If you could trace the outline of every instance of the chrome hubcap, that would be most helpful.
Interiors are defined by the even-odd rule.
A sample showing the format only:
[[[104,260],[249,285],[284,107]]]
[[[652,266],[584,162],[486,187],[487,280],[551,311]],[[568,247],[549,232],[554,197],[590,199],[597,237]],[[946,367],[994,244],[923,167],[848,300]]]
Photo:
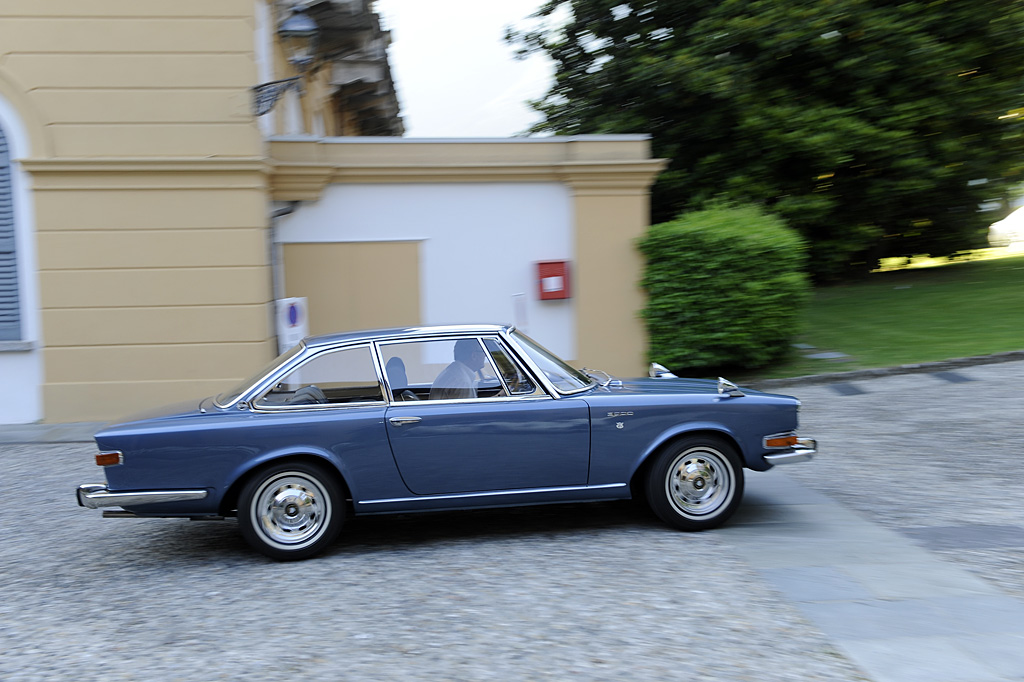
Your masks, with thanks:
[[[703,516],[713,513],[728,503],[733,493],[732,472],[724,457],[715,450],[697,447],[680,454],[673,462],[669,470],[666,482],[666,491],[673,506],[681,513],[688,516]]]
[[[285,472],[265,482],[256,495],[252,511],[257,526],[270,541],[293,548],[297,545],[307,544],[315,540],[326,527],[331,513],[328,496],[316,480],[298,472]]]

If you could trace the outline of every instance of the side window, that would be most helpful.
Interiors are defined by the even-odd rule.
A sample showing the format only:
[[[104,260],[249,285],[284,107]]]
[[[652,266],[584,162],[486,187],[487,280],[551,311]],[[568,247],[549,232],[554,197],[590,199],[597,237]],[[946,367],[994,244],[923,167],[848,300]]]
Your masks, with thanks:
[[[516,396],[529,395],[537,393],[539,389],[522,367],[512,359],[503,346],[495,339],[488,338],[484,340],[484,344],[488,351],[509,393]]]
[[[10,161],[10,153],[2,130],[0,130],[0,341],[16,341],[21,339],[22,333],[20,315],[19,288],[17,273],[17,253],[16,248]]]
[[[381,344],[380,349],[389,386],[394,400],[402,401],[471,399],[504,397],[508,395],[489,355],[479,338],[464,338]]]
[[[292,371],[280,382],[255,403],[263,407],[379,402],[384,399],[369,347],[363,346],[318,354]]]

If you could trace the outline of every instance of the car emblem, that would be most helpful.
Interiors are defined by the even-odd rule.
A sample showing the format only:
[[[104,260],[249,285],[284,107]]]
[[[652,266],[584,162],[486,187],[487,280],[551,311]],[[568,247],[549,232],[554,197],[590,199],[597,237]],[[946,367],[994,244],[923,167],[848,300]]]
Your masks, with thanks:
[[[624,427],[624,423],[622,422],[617,422],[616,424],[616,428],[619,429],[623,429]]]

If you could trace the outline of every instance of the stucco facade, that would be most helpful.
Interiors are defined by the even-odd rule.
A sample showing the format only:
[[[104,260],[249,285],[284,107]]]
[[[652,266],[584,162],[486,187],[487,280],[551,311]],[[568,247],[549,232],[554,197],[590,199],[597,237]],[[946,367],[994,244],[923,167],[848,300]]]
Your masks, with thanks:
[[[266,25],[273,18],[264,0],[9,0],[0,4],[0,127],[10,145],[22,325],[19,339],[0,342],[0,374],[19,390],[0,400],[0,423],[100,420],[217,391],[267,361],[275,352],[272,306],[274,287],[272,209],[279,201],[301,201],[291,221],[311,212],[308,202],[330,201],[331,187],[541,183],[562,192],[570,219],[575,283],[575,360],[621,373],[640,371],[645,344],[640,322],[639,257],[631,244],[647,224],[647,188],[661,165],[649,158],[646,140],[575,139],[545,142],[393,143],[364,139],[343,144],[310,138],[281,138],[283,108],[272,122],[253,116],[251,88],[269,77],[285,77]],[[365,265],[376,253],[337,253],[278,241],[302,267],[283,272],[284,286],[297,290],[310,286],[306,264],[348,258]],[[370,305],[333,309],[330,319],[350,328],[381,317]],[[392,250],[407,271],[422,267],[423,260],[399,238]],[[379,277],[362,288],[372,297],[392,285]],[[300,101],[301,121],[312,131],[315,108]],[[487,322],[495,317],[475,308],[467,312]]]
[[[32,215],[30,232],[17,244],[25,281],[27,326],[25,340],[32,350],[3,353],[8,364],[39,365],[44,379],[30,410],[20,410],[19,421],[103,419],[161,402],[187,399],[216,388],[265,361],[273,346],[268,321],[271,292],[267,242],[267,187],[263,139],[251,113],[249,90],[255,82],[252,0],[178,0],[166,2],[52,0],[0,3],[0,95],[25,133],[16,168],[32,191],[17,202]]]
[[[650,158],[649,140],[644,136],[586,136],[507,140],[377,140],[274,138],[269,141],[272,159],[271,192],[276,200],[306,202],[279,224],[275,239],[286,244],[347,245],[397,242],[416,245],[418,270],[397,272],[381,260],[376,278],[364,279],[358,295],[374,302],[365,323],[432,324],[491,322],[520,324],[563,357],[617,374],[630,375],[643,371],[646,336],[638,313],[644,302],[638,283],[642,264],[634,243],[648,225],[648,188],[663,164]],[[538,301],[535,262],[569,260],[574,296],[562,301]],[[312,321],[325,300],[353,290],[308,284],[286,288],[288,296],[310,296]],[[314,271],[293,248],[289,258],[286,249],[285,270]],[[412,301],[419,301],[416,319],[397,315]]]

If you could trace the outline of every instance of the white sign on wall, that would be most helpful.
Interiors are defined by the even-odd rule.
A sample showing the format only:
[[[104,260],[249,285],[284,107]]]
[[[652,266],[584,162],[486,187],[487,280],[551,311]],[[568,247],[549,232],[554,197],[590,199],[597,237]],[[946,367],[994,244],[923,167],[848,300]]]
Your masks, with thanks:
[[[282,353],[295,345],[309,334],[307,298],[303,297],[295,297],[276,300],[276,313],[278,345],[278,352]]]

